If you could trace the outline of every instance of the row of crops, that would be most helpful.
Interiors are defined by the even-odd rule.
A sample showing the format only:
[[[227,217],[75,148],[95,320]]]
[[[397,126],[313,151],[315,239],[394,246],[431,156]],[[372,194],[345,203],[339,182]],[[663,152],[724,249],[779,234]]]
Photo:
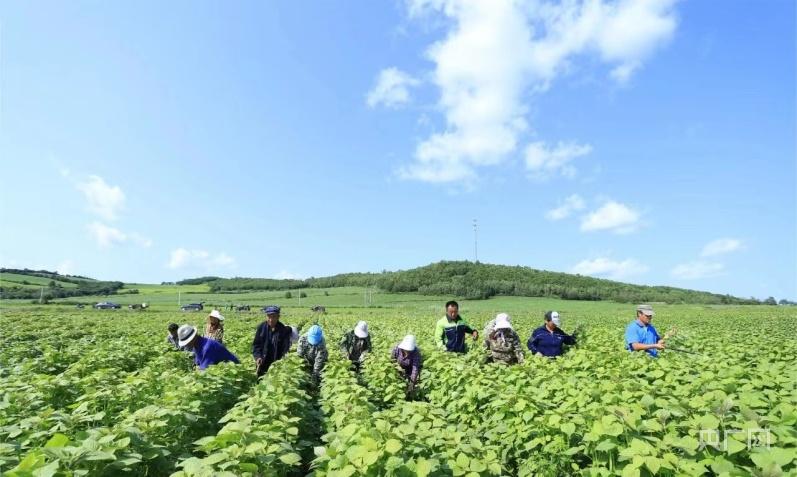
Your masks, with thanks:
[[[3,311],[0,321],[6,331],[0,338],[0,474],[10,476],[145,475],[206,476],[227,475],[410,476],[492,476],[797,475],[797,317],[786,308],[732,308],[658,307],[655,323],[661,332],[677,325],[679,348],[690,352],[664,351],[658,360],[622,350],[622,331],[630,319],[623,308],[602,307],[593,313],[562,310],[565,330],[584,324],[586,338],[555,362],[531,356],[521,365],[485,364],[483,349],[473,341],[466,355],[450,355],[435,350],[431,339],[437,312],[339,309],[319,318],[331,348],[358,319],[368,320],[375,349],[359,374],[337,353],[332,351],[319,389],[312,384],[300,359],[294,355],[275,364],[263,380],[255,381],[249,350],[258,315],[231,317],[226,321],[225,343],[243,363],[217,365],[202,373],[192,371],[188,354],[169,349],[165,342],[165,326],[187,316],[166,311],[112,316],[80,311]],[[425,360],[420,385],[410,402],[405,399],[405,387],[389,358],[389,350],[408,332],[416,335]],[[515,312],[512,320],[521,337],[529,335],[540,319]],[[288,309],[282,321],[306,329],[316,317]],[[493,316],[487,312],[465,317],[478,328]]]

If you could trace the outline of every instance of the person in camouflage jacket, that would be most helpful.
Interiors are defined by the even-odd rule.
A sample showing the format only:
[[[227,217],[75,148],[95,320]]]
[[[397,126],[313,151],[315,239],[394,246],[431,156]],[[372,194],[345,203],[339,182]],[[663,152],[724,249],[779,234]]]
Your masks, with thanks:
[[[485,339],[485,345],[489,352],[488,360],[494,362],[498,362],[506,364],[512,364],[523,363],[524,359],[524,354],[519,337],[512,327],[510,321],[510,317],[505,313],[501,313],[496,316],[494,328]]]
[[[357,369],[359,369],[368,353],[372,349],[370,337],[366,321],[359,321],[353,330],[348,331],[343,337],[340,343],[340,348],[344,356],[354,364]]]
[[[313,325],[306,334],[299,338],[297,349],[297,354],[304,359],[311,368],[312,377],[316,386],[320,381],[321,374],[328,358],[328,352],[321,327],[317,325]]]

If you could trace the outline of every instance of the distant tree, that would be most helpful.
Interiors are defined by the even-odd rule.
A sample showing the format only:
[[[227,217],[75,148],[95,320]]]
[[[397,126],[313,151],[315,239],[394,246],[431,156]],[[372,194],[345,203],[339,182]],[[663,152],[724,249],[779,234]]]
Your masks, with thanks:
[[[329,296],[329,292],[326,290],[325,289],[324,294],[325,296]]]
[[[292,297],[292,293],[289,291],[285,293],[284,297],[287,299],[291,299]]]
[[[763,303],[767,305],[777,305],[777,301],[776,300],[774,297],[771,296],[767,298]]]
[[[303,291],[301,291],[299,295],[300,298],[306,298],[307,296],[307,294]]]

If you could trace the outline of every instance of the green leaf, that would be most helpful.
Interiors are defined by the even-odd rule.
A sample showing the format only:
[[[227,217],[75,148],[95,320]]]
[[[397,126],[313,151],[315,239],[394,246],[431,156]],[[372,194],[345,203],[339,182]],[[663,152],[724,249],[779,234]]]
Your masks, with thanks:
[[[386,451],[391,454],[394,454],[399,451],[402,447],[401,442],[396,439],[390,439],[386,441],[385,448]]]
[[[49,439],[47,443],[44,446],[45,448],[64,447],[69,443],[69,438],[65,435],[60,433],[56,433],[53,437]]]
[[[644,458],[645,466],[655,475],[658,471],[661,466],[661,459],[652,456],[648,456]]]
[[[622,477],[638,477],[640,476],[640,472],[638,468],[634,465],[627,465],[623,468],[622,473]]]
[[[462,469],[467,469],[469,468],[470,460],[465,454],[461,453],[457,456],[455,463],[456,462],[457,466],[461,468]]]
[[[572,422],[568,422],[566,423],[561,425],[560,428],[564,433],[568,436],[572,435],[575,431],[576,427]]]
[[[432,472],[434,468],[431,461],[424,458],[418,458],[416,462],[416,466],[415,473],[420,477],[426,477]]]
[[[295,453],[289,453],[281,456],[280,455],[280,460],[284,463],[288,465],[294,465],[300,462],[301,462],[301,457],[299,454]]]

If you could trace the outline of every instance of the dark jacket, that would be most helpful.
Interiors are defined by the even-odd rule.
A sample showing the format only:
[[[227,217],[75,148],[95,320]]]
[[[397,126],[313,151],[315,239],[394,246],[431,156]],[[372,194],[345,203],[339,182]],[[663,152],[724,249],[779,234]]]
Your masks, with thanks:
[[[535,329],[527,343],[528,348],[533,354],[540,353],[544,356],[549,357],[555,357],[563,354],[563,344],[572,345],[576,343],[574,338],[557,327],[551,333],[544,325]]]
[[[258,375],[264,374],[268,369],[272,363],[282,358],[290,350],[291,344],[291,337],[292,331],[290,327],[278,322],[273,332],[266,321],[258,326],[252,345],[252,353],[255,359],[263,358],[263,363],[258,369]]]

